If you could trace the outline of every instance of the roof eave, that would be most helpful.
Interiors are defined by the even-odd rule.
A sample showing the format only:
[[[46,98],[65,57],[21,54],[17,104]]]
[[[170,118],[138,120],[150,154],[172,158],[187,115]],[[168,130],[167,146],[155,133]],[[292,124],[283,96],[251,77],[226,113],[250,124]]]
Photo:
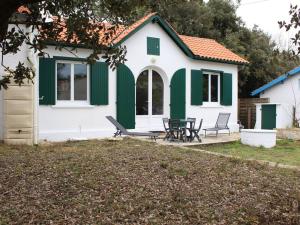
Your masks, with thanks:
[[[292,70],[280,76],[264,85],[259,88],[255,90],[250,93],[251,96],[255,96],[275,86],[280,83],[284,82],[289,77],[294,75],[300,73],[300,67],[297,67]]]
[[[197,60],[201,60],[215,62],[230,64],[237,65],[247,65],[249,64],[248,60],[247,62],[237,61],[231,60],[221,59],[209,57],[200,56],[195,54],[193,58]]]

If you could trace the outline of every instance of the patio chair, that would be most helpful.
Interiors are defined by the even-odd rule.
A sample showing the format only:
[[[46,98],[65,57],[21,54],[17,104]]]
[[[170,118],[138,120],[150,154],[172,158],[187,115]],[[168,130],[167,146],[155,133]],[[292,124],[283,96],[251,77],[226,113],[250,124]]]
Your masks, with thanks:
[[[114,137],[121,136],[123,133],[123,135],[132,136],[147,136],[156,141],[156,139],[158,136],[158,134],[149,132],[130,132],[126,129],[117,121],[111,116],[106,116],[107,119],[116,127],[117,131],[114,133]]]
[[[163,119],[163,123],[164,129],[166,134],[163,140],[169,139],[170,138],[170,134],[169,119],[167,118],[163,118],[162,121]]]
[[[192,137],[191,141],[193,141],[195,137],[196,137],[199,142],[203,142],[202,141],[200,137],[199,133],[202,127],[203,121],[203,119],[201,119],[199,124],[198,128],[195,129],[194,127],[191,131],[191,137]]]
[[[229,136],[230,134],[230,130],[228,126],[228,124],[229,118],[231,114],[229,113],[219,113],[216,124],[215,123],[215,127],[211,128],[207,128],[203,129],[205,132],[205,138],[206,136],[206,132],[209,131],[214,131],[216,132],[216,136],[218,136],[219,131],[222,130],[228,130],[229,132]]]
[[[191,142],[192,138],[192,130],[196,129],[195,128],[196,118],[188,117],[187,118],[188,121],[193,121],[190,125],[190,127],[187,127],[187,130],[189,131],[189,135],[188,138]]]
[[[170,135],[170,139],[173,141],[174,139],[178,139],[180,134],[180,138],[181,136],[181,124],[179,119],[170,119],[169,122]]]

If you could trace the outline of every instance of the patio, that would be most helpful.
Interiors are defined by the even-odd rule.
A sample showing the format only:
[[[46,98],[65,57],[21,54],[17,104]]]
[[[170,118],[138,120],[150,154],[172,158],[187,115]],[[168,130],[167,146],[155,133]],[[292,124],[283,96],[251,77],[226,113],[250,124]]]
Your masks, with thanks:
[[[164,140],[165,134],[160,134],[156,141],[156,142],[161,145],[176,146],[193,146],[204,145],[213,144],[228,143],[236,141],[240,139],[240,133],[231,133],[229,136],[228,133],[222,133],[218,135],[218,137],[211,135],[209,135],[205,137],[201,135],[202,142],[198,142],[196,138],[193,142],[183,142],[179,140],[172,141]],[[149,140],[149,138],[143,137],[136,137],[136,138],[145,140]]]

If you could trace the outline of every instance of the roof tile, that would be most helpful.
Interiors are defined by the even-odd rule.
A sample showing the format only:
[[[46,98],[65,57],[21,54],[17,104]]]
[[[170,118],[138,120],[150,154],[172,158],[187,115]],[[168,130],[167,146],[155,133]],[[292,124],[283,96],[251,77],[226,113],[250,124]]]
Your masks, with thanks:
[[[181,39],[185,44],[192,52],[196,56],[203,58],[234,62],[241,63],[248,63],[248,61],[242,58],[214,40],[212,39],[203,38],[181,35],[180,35],[174,30],[170,24],[168,24]],[[104,34],[103,30],[94,31],[100,32],[99,38],[101,39],[98,41],[107,45],[113,44],[117,44],[141,26],[142,24],[153,16],[157,15],[157,13],[150,13],[142,18],[131,25],[127,27],[121,26],[116,27],[115,32],[116,33],[111,36],[111,40],[104,40]],[[24,6],[20,6],[17,11],[20,13],[30,13],[29,9]],[[60,39],[65,42],[66,38],[66,27],[60,34],[59,40]],[[101,25],[107,28],[112,25],[102,23]],[[65,26],[64,22],[56,24],[59,26]],[[74,36],[74,40],[76,43],[76,39]],[[55,23],[55,17],[53,17]]]
[[[190,49],[193,53],[194,55],[210,59],[215,59],[229,61],[243,63],[248,63],[248,61],[242,58],[225,47],[214,40],[212,39],[203,38],[188,36],[183,35],[179,35],[179,36],[182,40]]]

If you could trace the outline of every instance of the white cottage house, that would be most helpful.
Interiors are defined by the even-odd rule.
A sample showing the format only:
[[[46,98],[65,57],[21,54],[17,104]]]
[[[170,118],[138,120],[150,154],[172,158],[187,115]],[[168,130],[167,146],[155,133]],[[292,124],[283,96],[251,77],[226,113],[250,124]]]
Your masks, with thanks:
[[[47,50],[50,58],[40,58],[36,55],[25,45],[18,54],[6,57],[6,63],[10,66],[15,66],[18,61],[25,61],[29,56],[37,75],[33,85],[28,84],[21,87],[11,85],[7,91],[1,91],[2,104],[0,110],[0,125],[1,137],[8,143],[37,143],[41,140],[60,141],[71,139],[86,139],[112,136],[114,128],[104,116],[110,115],[116,118],[126,128],[141,131],[158,131],[163,130],[162,117],[178,118],[195,117],[204,120],[204,127],[214,126],[219,112],[231,112],[229,126],[232,132],[238,131],[237,117],[238,107],[238,65],[249,63],[214,40],[180,35],[165,21],[157,13],[152,13],[139,20],[132,25],[125,28],[114,40],[114,46],[127,45],[126,64],[119,65],[115,71],[111,70],[102,60],[89,66],[85,59],[90,54],[90,49],[77,48],[76,53],[77,57],[65,50],[60,51],[55,49],[55,45],[49,44]]]
[[[300,67],[298,67],[282,75],[270,82],[255,90],[250,94],[253,96],[258,96],[258,94],[260,98],[269,98],[269,103],[263,104],[257,104],[256,109],[256,128],[259,129],[289,128],[293,126],[293,118],[296,118],[300,123]]]

